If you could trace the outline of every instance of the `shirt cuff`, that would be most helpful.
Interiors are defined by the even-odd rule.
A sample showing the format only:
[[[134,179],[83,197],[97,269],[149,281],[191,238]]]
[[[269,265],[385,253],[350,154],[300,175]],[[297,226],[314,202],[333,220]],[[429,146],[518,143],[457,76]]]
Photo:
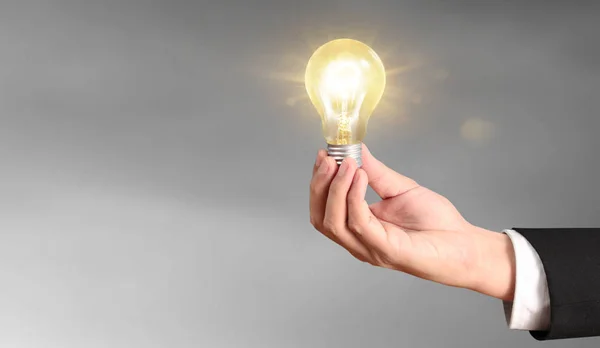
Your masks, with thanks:
[[[507,234],[512,242],[516,259],[516,275],[514,299],[513,302],[503,301],[504,309],[507,322],[510,329],[520,330],[541,331],[548,329],[550,326],[550,303],[546,275],[541,261],[538,254],[525,237],[513,230],[507,229],[502,232]]]

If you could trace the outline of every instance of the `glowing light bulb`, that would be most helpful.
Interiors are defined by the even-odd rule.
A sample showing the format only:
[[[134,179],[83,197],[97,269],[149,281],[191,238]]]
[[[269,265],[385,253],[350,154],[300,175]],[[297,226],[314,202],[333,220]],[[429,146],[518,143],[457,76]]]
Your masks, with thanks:
[[[352,39],[338,39],[329,42],[318,48],[309,59],[305,74],[305,86],[311,101],[321,116],[323,134],[327,143],[328,154],[336,159],[339,165],[345,157],[353,157],[361,167],[361,144],[366,134],[369,118],[382,97],[386,82],[386,78],[384,66],[380,58],[370,47],[363,43]]]

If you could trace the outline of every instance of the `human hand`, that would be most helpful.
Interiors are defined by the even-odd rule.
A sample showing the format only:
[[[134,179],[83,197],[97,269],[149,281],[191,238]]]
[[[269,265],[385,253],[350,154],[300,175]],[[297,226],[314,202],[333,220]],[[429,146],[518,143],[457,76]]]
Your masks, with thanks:
[[[508,236],[474,226],[464,219],[460,213],[448,199],[420,185],[415,181],[392,170],[372,156],[367,147],[363,145],[362,155],[363,167],[358,169],[355,161],[349,157],[338,167],[334,160],[322,149],[318,153],[310,186],[310,215],[313,226],[323,234],[346,249],[358,259],[376,266],[397,270],[425,279],[447,285],[466,288],[506,300],[512,300],[514,291],[515,263],[512,245]],[[368,184],[383,200],[369,206],[365,200],[365,196]]]

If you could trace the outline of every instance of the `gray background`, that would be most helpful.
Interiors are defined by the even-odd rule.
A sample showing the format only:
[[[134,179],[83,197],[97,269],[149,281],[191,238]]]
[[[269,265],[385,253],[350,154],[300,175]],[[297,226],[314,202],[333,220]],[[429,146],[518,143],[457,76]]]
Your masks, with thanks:
[[[543,227],[600,225],[598,148],[600,60],[597,35],[600,7],[592,2],[506,1],[275,1],[108,0],[102,1],[0,0],[0,347],[280,347],[538,347],[528,333],[507,330],[500,302],[465,290],[448,288],[399,273],[365,266],[313,230],[308,221],[308,179],[317,149],[324,146],[317,116],[305,97],[302,81],[303,67],[315,47],[335,37],[348,36],[365,41],[379,52],[390,72],[388,90],[372,119],[366,141],[374,154],[389,165],[450,198],[471,222],[493,230],[516,226]],[[543,343],[548,347],[598,347],[596,338]]]

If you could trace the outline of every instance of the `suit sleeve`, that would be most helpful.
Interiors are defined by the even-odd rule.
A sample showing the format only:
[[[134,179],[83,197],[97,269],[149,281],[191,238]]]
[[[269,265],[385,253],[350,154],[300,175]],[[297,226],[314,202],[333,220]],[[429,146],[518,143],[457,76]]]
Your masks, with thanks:
[[[583,337],[600,336],[600,228],[547,229],[512,228],[527,239],[537,252],[545,270],[550,301],[550,324],[547,330],[529,331],[536,340],[550,340]]]
[[[528,241],[521,235],[513,230],[504,230],[503,232],[509,236],[514,248],[516,263],[516,273],[514,297],[513,301],[503,301],[507,323],[510,329],[519,330],[537,331],[547,330],[550,324],[550,310],[547,279],[544,269],[538,254]]]

